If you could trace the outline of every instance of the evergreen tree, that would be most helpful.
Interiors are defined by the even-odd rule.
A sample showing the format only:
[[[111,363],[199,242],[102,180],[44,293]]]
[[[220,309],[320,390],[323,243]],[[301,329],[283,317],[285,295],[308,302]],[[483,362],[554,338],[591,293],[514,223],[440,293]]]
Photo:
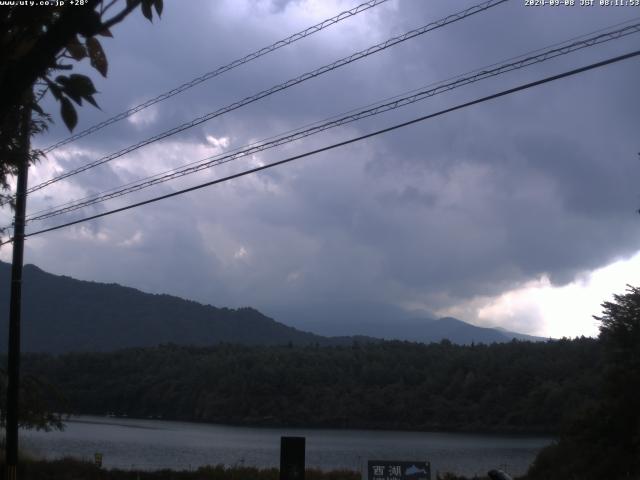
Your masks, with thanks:
[[[604,354],[601,368],[603,379],[601,384],[599,401],[566,429],[558,443],[543,450],[539,455],[526,478],[548,480],[573,478],[599,480],[605,478],[609,480],[640,478],[640,410],[639,406],[640,392],[640,288],[629,286],[626,294],[614,296],[614,302],[603,302],[603,315],[594,317],[601,322],[599,340]]]

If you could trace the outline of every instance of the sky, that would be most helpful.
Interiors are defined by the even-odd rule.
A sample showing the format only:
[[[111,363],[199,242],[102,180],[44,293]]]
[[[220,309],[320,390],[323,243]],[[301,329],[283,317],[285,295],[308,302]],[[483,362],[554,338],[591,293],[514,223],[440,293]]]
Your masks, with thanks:
[[[53,273],[93,281],[114,282],[155,293],[167,293],[222,307],[252,306],[287,324],[328,334],[330,326],[452,316],[474,324],[547,337],[597,335],[600,304],[631,285],[640,285],[640,172],[638,130],[640,60],[636,58],[474,106],[288,164],[132,210],[27,239],[25,261]],[[260,100],[32,194],[27,211],[35,212],[258,141],[437,82],[638,17],[639,7],[526,6],[524,0],[511,0]],[[109,76],[104,80],[83,61],[77,70],[94,78],[100,110],[87,106],[79,109],[79,131],[183,83],[358,4],[358,0],[193,0],[189,2],[166,0],[162,19],[150,23],[137,11],[112,30],[114,37],[101,39],[109,62]],[[197,86],[92,135],[54,150],[29,172],[30,186],[385,40],[476,4],[465,0],[392,0]],[[640,34],[636,34],[456,89],[403,108],[345,126],[89,208],[27,226],[30,232],[225,176],[377,130],[509,88],[637,49]],[[42,105],[55,116],[49,132],[33,139],[35,147],[45,147],[68,136],[53,101],[47,97]],[[0,249],[0,260],[11,261],[11,248]],[[9,224],[9,211],[3,210],[0,219]]]

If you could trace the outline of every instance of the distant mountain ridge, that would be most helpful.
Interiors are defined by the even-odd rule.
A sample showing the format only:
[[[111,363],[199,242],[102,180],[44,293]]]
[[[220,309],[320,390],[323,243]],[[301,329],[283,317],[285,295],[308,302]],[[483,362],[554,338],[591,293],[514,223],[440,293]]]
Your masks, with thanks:
[[[108,351],[129,347],[145,347],[171,343],[182,345],[208,346],[222,342],[249,345],[283,345],[289,343],[299,345],[347,345],[355,342],[375,342],[379,339],[364,335],[324,336],[297,329],[278,322],[251,308],[228,309],[211,306],[169,295],[144,293],[136,289],[119,285],[77,280],[69,277],[50,274],[33,265],[25,265],[24,272],[22,338],[23,351],[58,353],[73,351]],[[483,329],[455,319],[441,319],[425,323],[422,335],[407,332],[410,338],[396,338],[421,342],[436,341],[446,338],[455,343],[483,342],[488,343],[508,341],[518,335],[492,329]],[[0,351],[6,351],[10,276],[10,264],[0,262],[0,310],[2,317],[0,324]]]
[[[517,333],[500,328],[478,327],[452,317],[434,318],[426,316],[418,318],[410,317],[402,316],[390,317],[386,322],[381,319],[349,323],[329,320],[325,324],[320,321],[314,322],[308,322],[300,325],[303,329],[330,336],[335,335],[344,335],[348,329],[351,334],[355,334],[387,340],[399,340],[426,343],[439,342],[445,338],[457,344],[486,343],[498,343],[507,342],[513,339],[525,341],[543,341],[548,339]]]
[[[24,267],[22,342],[24,351],[58,353],[72,351],[107,351],[130,347],[144,347],[170,343],[203,346],[224,342],[251,345],[266,345],[330,343],[326,338],[292,328],[273,320],[250,308],[232,309],[214,307],[164,294],[157,295],[118,285],[83,281],[47,273],[32,264]],[[6,351],[10,269],[8,264],[0,263],[0,307],[5,313],[0,331],[0,350]]]

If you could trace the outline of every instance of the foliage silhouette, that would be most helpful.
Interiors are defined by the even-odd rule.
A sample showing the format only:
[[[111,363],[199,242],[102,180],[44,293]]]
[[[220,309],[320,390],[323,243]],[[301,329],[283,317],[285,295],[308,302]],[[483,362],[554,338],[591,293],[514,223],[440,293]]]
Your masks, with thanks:
[[[108,71],[108,62],[98,36],[111,37],[110,29],[122,21],[134,10],[140,6],[143,15],[151,21],[153,17],[152,6],[160,16],[163,8],[163,0],[83,0],[83,4],[75,6],[64,5],[32,6],[25,2],[18,2],[11,6],[3,6],[0,10],[0,86],[0,201],[12,201],[11,196],[5,193],[9,188],[8,177],[17,174],[18,166],[23,160],[20,136],[20,113],[23,108],[29,108],[34,113],[31,126],[32,135],[44,131],[52,118],[40,105],[42,99],[49,92],[60,105],[60,114],[66,126],[73,131],[78,117],[74,104],[80,106],[83,100],[97,107],[94,96],[97,92],[90,78],[84,75],[69,72],[74,69],[74,63],[87,58],[92,66],[104,77]],[[41,152],[35,150],[30,153],[29,162],[33,163],[41,156]],[[110,10],[120,7],[117,13],[110,14]]]
[[[626,294],[614,296],[614,302],[603,302],[603,315],[594,317],[601,322],[599,340],[603,354],[602,381],[599,387],[598,401],[581,413],[563,432],[557,443],[541,452],[526,477],[532,480],[543,479],[547,480],[577,478],[586,480],[606,478],[610,480],[640,478],[640,410],[638,406],[640,391],[640,288],[629,286]]]

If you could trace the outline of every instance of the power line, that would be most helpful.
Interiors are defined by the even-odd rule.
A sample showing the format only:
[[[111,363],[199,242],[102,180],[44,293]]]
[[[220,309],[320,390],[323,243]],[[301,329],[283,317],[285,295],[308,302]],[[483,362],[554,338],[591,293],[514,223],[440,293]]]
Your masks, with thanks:
[[[44,154],[49,153],[57,148],[89,135],[110,125],[133,115],[151,106],[174,96],[197,85],[265,55],[316,33],[326,28],[386,2],[388,0],[370,0],[351,9],[342,12],[337,15],[305,29],[288,37],[215,69],[179,86],[161,94],[127,110],[58,142],[42,150]]]
[[[455,111],[547,83],[632,58],[640,55],[640,49],[632,52],[568,71],[563,73],[551,76],[515,87],[487,96],[398,124],[347,140],[297,155],[266,165],[254,168],[235,174],[174,192],[122,207],[81,219],[29,233],[25,237],[34,236],[110,215],[180,195],[251,174],[300,159],[360,141]],[[13,237],[0,244],[2,245],[12,242]]]
[[[196,118],[190,121],[130,146],[85,165],[52,178],[44,182],[29,188],[28,193],[32,193],[54,183],[108,162],[134,151],[142,147],[176,134],[234,110],[283,90],[376,53],[413,38],[504,3],[509,0],[488,0],[434,22],[392,38],[312,71],[306,73],[217,110]]]
[[[33,213],[28,218],[28,222],[43,220],[115,198],[200,171],[313,135],[329,129],[402,107],[472,83],[549,60],[585,48],[640,32],[640,22],[617,30],[603,33],[556,48],[543,51],[537,55],[530,56],[511,62],[492,68],[476,70],[466,77],[458,76],[457,80],[447,83],[440,82],[437,87],[424,90],[413,90],[410,95],[402,97],[396,96],[393,101],[382,104],[322,123],[318,123],[311,127],[298,129],[295,133],[282,135],[269,140],[236,149],[235,153],[218,154],[169,171],[158,174],[87,197]]]
[[[268,142],[254,144],[236,149],[237,153],[213,156],[193,163],[186,166],[161,173],[105,191],[95,195],[36,212],[30,215],[29,221],[41,220],[72,211],[90,205],[111,199],[208,168],[306,137],[331,128],[407,105],[461,86],[537,63],[587,47],[629,35],[640,31],[640,23],[625,28],[603,34],[531,57],[495,68],[491,70],[480,70],[478,74],[449,83],[427,91],[412,90],[413,95],[402,98],[397,97],[395,101],[327,122],[305,130],[298,131],[292,135],[287,135]]]

